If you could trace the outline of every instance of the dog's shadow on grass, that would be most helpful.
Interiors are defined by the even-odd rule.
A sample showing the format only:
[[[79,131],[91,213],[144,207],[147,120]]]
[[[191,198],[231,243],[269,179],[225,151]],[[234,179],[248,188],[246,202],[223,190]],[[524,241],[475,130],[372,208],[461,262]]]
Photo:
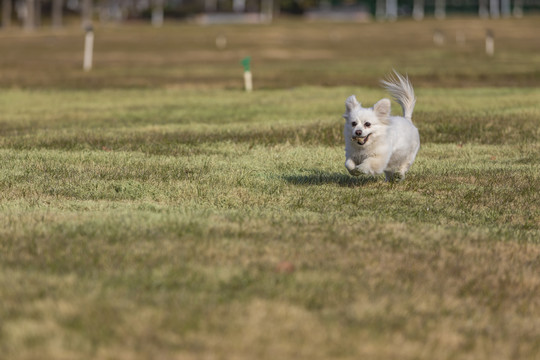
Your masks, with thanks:
[[[381,180],[374,177],[365,175],[357,177],[352,176],[348,174],[334,172],[332,173],[323,172],[319,170],[312,170],[307,174],[294,174],[281,176],[283,179],[289,183],[296,185],[313,186],[317,186],[329,184],[335,184],[344,187],[357,187],[366,185]]]

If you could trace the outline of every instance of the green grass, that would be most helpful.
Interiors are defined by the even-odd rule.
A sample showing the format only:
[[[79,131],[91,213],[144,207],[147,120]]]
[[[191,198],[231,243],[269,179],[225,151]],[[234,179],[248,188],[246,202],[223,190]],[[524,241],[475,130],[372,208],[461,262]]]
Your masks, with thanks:
[[[195,90],[5,91],[3,97],[0,192],[1,308],[0,350],[10,358],[231,358],[445,358],[533,358],[539,354],[539,328],[540,188],[537,89],[418,89],[417,123],[424,144],[405,182],[388,185],[382,178],[350,177],[343,167],[344,156],[341,136],[343,101],[352,88],[300,88],[256,92],[249,95],[222,89],[201,93]],[[368,104],[382,96],[382,90],[356,88],[355,93]],[[280,271],[279,263],[286,261],[295,265],[292,273]]]
[[[174,25],[162,30],[133,27],[108,29],[111,61],[97,60],[97,71],[84,75],[77,67],[72,29],[52,39],[72,68],[67,72],[54,68],[58,54],[40,72],[21,59],[32,54],[39,58],[44,35],[0,34],[0,47],[14,46],[19,52],[2,53],[0,75],[0,353],[9,359],[537,359],[540,353],[540,149],[537,44],[517,40],[538,36],[527,32],[536,17],[531,20],[491,22],[514,29],[500,40],[510,48],[493,60],[477,59],[452,45],[447,66],[439,67],[442,54],[429,47],[429,38],[414,37],[409,46],[434,57],[424,59],[425,67],[406,65],[419,98],[413,119],[420,131],[422,147],[404,182],[385,183],[382,177],[350,177],[345,169],[341,118],[346,97],[353,93],[367,107],[386,94],[373,86],[394,64],[413,64],[409,53],[398,62],[401,35],[422,29],[418,23],[368,24],[280,24],[243,31],[229,65],[220,57],[210,64],[179,58],[188,70],[168,61],[179,53],[148,40],[178,29]],[[308,48],[319,48],[314,39],[330,29],[344,35],[358,26],[374,38],[378,58],[353,60],[358,49],[341,58],[344,45],[327,56],[337,62],[336,72],[328,71],[324,61],[300,61],[294,49],[304,37]],[[294,55],[280,63],[260,55],[264,86],[248,95],[238,90],[235,56],[244,51],[270,51],[257,43],[257,36],[275,37],[274,47],[282,46],[280,34],[293,26],[297,31],[283,49]],[[201,40],[213,32],[240,32],[241,27],[184,27],[191,32],[165,36],[164,44],[175,41],[193,51],[213,44]],[[137,64],[159,64],[138,69],[133,77],[127,76],[125,52],[147,55],[130,60]],[[482,29],[482,21],[452,19],[440,26]],[[300,71],[284,82],[276,75],[279,65]],[[399,30],[393,41],[380,31],[384,25]],[[359,77],[339,85],[349,67]],[[205,75],[193,81],[191,68]],[[129,31],[138,33],[140,45],[131,39]],[[21,38],[37,47],[20,46]],[[470,69],[459,65],[470,60]]]

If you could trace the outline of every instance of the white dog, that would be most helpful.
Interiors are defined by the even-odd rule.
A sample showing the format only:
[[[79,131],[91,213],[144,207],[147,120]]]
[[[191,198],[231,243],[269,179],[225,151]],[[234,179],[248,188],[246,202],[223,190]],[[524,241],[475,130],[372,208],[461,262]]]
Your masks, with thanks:
[[[413,88],[407,77],[402,76],[394,71],[395,76],[390,76],[387,81],[382,81],[383,85],[393,97],[402,106],[403,116],[390,116],[391,103],[389,99],[381,99],[371,108],[363,108],[353,94],[346,101],[346,113],[342,116],[346,119],[344,129],[346,162],[345,166],[351,175],[357,176],[362,173],[374,175],[384,173],[387,181],[393,180],[397,173],[402,181],[406,173],[414,161],[420,146],[419,134],[411,119],[416,100]]]

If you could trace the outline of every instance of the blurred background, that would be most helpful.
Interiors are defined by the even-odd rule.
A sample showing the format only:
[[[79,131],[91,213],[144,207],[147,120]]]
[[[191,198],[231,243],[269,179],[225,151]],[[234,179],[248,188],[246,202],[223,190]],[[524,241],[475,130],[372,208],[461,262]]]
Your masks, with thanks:
[[[2,0],[0,42],[0,86],[12,87],[98,88],[107,87],[189,87],[243,89],[241,60],[251,56],[254,88],[285,88],[308,85],[327,86],[377,86],[378,79],[393,68],[414,76],[416,86],[537,86],[540,82],[540,0],[229,0]],[[91,28],[93,36],[92,71],[82,71],[85,35]]]
[[[190,20],[205,24],[214,23],[269,23],[277,16],[286,15],[314,19],[348,20],[365,21],[374,17],[381,20],[394,20],[400,17],[412,17],[417,20],[423,19],[425,15],[433,15],[441,20],[447,15],[463,14],[494,18],[514,16],[521,17],[524,13],[540,9],[539,0],[317,0],[100,0],[2,0],[2,27],[6,28],[15,25],[30,30],[43,26],[61,27],[64,23],[64,17],[80,16],[83,22],[89,22],[95,18],[102,22],[119,22],[137,19],[148,19],[155,26],[162,26],[164,18]]]

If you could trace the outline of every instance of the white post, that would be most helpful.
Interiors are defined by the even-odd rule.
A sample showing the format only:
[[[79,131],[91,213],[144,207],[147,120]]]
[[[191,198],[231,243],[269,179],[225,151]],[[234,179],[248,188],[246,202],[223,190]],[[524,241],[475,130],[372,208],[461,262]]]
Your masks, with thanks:
[[[489,56],[493,56],[494,54],[494,35],[492,31],[491,30],[487,30],[486,33],[485,46],[486,54]]]
[[[252,75],[250,70],[244,72],[244,78],[245,88],[246,92],[251,92],[253,88],[252,81]]]
[[[227,44],[227,38],[225,35],[221,34],[217,36],[215,41],[217,49],[222,50],[226,48]]]
[[[456,33],[456,43],[459,45],[464,45],[466,42],[466,37],[465,33],[461,30],[457,30]]]
[[[443,32],[441,30],[437,29],[436,29],[433,34],[433,40],[435,45],[440,46],[444,45],[445,40],[445,36]]]
[[[93,29],[90,25],[86,30],[85,40],[84,47],[84,56],[83,67],[84,71],[90,71],[92,68],[93,53],[94,37]]]
[[[251,92],[253,88],[252,83],[252,75],[250,70],[251,58],[252,57],[248,56],[241,60],[241,63],[244,69],[244,83],[246,92]]]

